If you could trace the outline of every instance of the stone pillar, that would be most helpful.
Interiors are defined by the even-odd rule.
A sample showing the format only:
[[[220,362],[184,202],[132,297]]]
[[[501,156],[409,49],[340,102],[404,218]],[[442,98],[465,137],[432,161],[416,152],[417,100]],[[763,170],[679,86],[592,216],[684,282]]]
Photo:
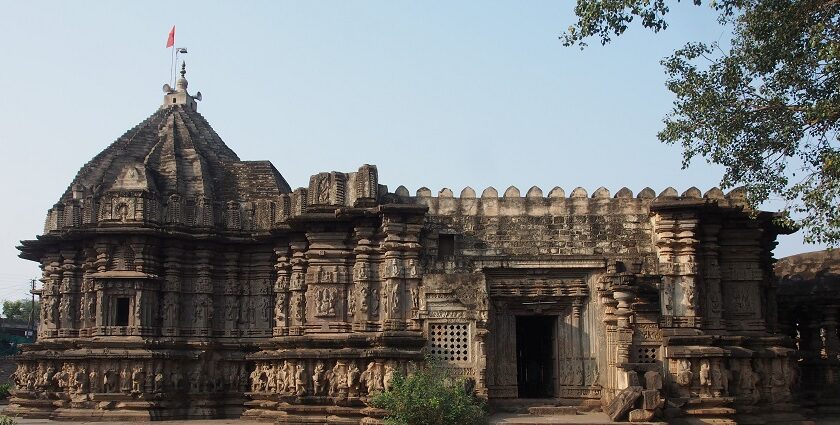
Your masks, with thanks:
[[[302,335],[304,332],[304,326],[306,322],[306,279],[307,261],[305,257],[306,241],[295,241],[290,244],[292,250],[290,291],[291,293],[289,313],[290,318],[289,322],[290,324],[289,335]]]
[[[376,322],[378,318],[374,313],[372,295],[375,289],[375,281],[373,259],[379,252],[373,239],[374,229],[371,225],[360,225],[355,228],[356,247],[354,247],[355,261],[353,268],[353,284],[348,296],[348,309],[350,313],[350,318],[354,330],[363,331],[376,330],[377,326]]]
[[[636,372],[622,368],[630,362],[630,350],[632,343],[632,339],[633,331],[631,326],[632,320],[632,311],[630,308],[630,302],[636,296],[629,287],[613,287],[613,297],[617,302],[617,306],[614,313],[616,320],[616,326],[614,331],[615,339],[615,353],[614,358],[616,369],[618,373],[616,377],[615,389],[621,390],[632,384],[628,374]]]
[[[60,271],[60,266],[58,254],[47,255],[42,261],[43,273],[43,285],[41,299],[41,326],[39,326],[39,338],[46,338],[58,336],[59,319],[58,321],[58,296],[61,276]]]
[[[720,268],[718,260],[719,250],[719,246],[717,242],[717,237],[722,226],[719,224],[704,224],[702,227],[702,235],[700,241],[700,255],[702,267],[702,280],[704,284],[705,293],[703,310],[705,326],[710,329],[725,329],[723,314],[723,303],[721,287],[721,277]]]
[[[661,290],[663,322],[663,327],[701,327],[701,321],[698,302],[697,269],[696,247],[698,243],[697,236],[697,231],[699,220],[693,212],[670,212],[657,214],[655,228],[657,239],[656,245],[658,249],[659,269],[663,277]],[[673,314],[673,321],[668,317]]]
[[[239,263],[240,253],[236,251],[229,251],[224,253],[225,261],[225,277],[223,311],[218,311],[223,319],[225,334],[232,337],[237,337],[242,335],[242,330],[240,326],[241,321],[240,300],[240,296],[242,292],[242,286],[239,279]]]
[[[96,293],[94,285],[94,281],[92,274],[96,272],[95,265],[95,251],[93,258],[88,257],[83,266],[83,273],[80,297],[80,309],[81,313],[80,321],[80,325],[82,329],[83,336],[92,336],[96,325],[96,313],[97,309],[96,298]]]
[[[162,299],[162,309],[161,313],[162,321],[161,325],[162,329],[162,335],[167,336],[177,336],[180,332],[180,296],[182,283],[181,266],[183,259],[183,251],[182,247],[176,244],[171,243],[167,245],[164,254],[164,268],[165,272],[163,284]]]
[[[407,326],[413,330],[420,331],[419,313],[421,309],[421,304],[423,297],[421,285],[422,281],[422,270],[420,261],[420,257],[422,246],[419,241],[419,236],[422,229],[422,223],[412,222],[408,222],[405,227],[403,247],[404,251],[405,267],[404,278],[405,290],[404,292],[407,297],[405,308],[408,316]]]
[[[275,300],[274,313],[274,327],[272,333],[275,337],[283,336],[288,333],[289,319],[289,312],[288,308],[289,302],[291,273],[292,274],[289,255],[289,250],[287,246],[283,246],[275,249],[276,261],[275,268],[276,276],[274,288],[274,296]]]
[[[212,271],[212,252],[206,249],[196,249],[194,253],[196,260],[196,278],[193,290],[193,321],[192,325],[196,336],[211,336],[214,313],[214,309],[212,296],[213,292]]]
[[[386,215],[383,219],[382,228],[386,236],[383,245],[385,249],[384,258],[384,267],[381,309],[381,316],[383,320],[383,330],[397,330],[404,329],[405,325],[404,317],[405,305],[404,269],[402,250],[402,235],[405,230],[405,225],[398,217]]]
[[[77,297],[79,286],[78,277],[80,269],[76,263],[75,259],[76,255],[75,251],[68,250],[60,252],[63,259],[61,267],[61,277],[59,289],[60,294],[59,309],[59,336],[68,337],[73,337],[76,326],[76,320],[78,309]]]

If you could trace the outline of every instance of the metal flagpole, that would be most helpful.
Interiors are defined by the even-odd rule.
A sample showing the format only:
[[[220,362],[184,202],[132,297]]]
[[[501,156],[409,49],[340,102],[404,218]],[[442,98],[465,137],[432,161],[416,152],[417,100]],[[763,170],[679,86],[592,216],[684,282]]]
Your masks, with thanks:
[[[173,42],[172,50],[172,54],[170,70],[170,86],[174,85],[175,66],[176,56],[176,51],[175,53],[176,48]]]

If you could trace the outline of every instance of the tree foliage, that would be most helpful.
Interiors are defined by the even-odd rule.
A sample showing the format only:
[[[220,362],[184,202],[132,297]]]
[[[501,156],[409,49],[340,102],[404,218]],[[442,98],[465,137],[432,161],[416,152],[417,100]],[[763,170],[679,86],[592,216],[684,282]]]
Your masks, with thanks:
[[[684,169],[696,156],[726,168],[720,185],[726,188],[743,185],[753,208],[770,199],[784,199],[786,217],[797,217],[808,242],[837,245],[840,240],[840,142],[838,135],[840,107],[840,0],[720,0],[709,3],[718,13],[718,22],[731,30],[732,38],[725,46],[718,43],[690,42],[662,61],[667,77],[667,87],[675,96],[673,109],[664,119],[664,129],[657,135],[662,142],[682,145]],[[604,45],[623,33],[635,19],[643,26],[656,32],[667,28],[668,5],[665,0],[578,0],[575,11],[579,20],[561,37],[565,45],[585,47],[587,39],[595,37]],[[691,0],[697,6],[702,0]]]
[[[2,313],[4,318],[18,320],[29,321],[32,304],[30,299],[20,299],[18,300],[4,300],[2,304]],[[36,300],[35,305],[35,316],[34,320],[36,324],[39,320],[39,304]]]
[[[373,396],[371,404],[388,412],[384,422],[388,425],[477,425],[486,423],[486,415],[483,401],[475,397],[464,379],[456,379],[435,361],[427,360],[426,367],[407,376],[398,374],[394,377],[391,390]]]

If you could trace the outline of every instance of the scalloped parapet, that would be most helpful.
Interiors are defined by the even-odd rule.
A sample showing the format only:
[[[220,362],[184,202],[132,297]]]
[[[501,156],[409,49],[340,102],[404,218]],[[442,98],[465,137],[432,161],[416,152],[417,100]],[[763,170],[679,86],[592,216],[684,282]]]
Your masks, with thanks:
[[[459,197],[453,197],[454,192],[447,188],[441,189],[438,197],[433,197],[430,189],[424,187],[417,190],[415,198],[404,196],[409,191],[400,186],[396,195],[404,202],[415,203],[428,207],[430,215],[443,215],[460,214],[464,215],[511,216],[521,215],[526,216],[584,214],[635,214],[649,211],[653,208],[662,206],[675,207],[688,207],[709,204],[724,208],[747,208],[742,190],[734,190],[725,196],[718,188],[712,188],[703,195],[699,189],[692,187],[679,194],[676,189],[669,187],[664,189],[658,197],[651,188],[644,188],[634,197],[630,188],[621,188],[613,197],[607,188],[601,186],[589,196],[585,188],[576,187],[567,198],[563,189],[555,186],[546,197],[538,186],[532,186],[523,198],[518,188],[511,186],[500,196],[494,186],[484,189],[480,197],[476,197],[474,188],[467,187],[462,190]]]

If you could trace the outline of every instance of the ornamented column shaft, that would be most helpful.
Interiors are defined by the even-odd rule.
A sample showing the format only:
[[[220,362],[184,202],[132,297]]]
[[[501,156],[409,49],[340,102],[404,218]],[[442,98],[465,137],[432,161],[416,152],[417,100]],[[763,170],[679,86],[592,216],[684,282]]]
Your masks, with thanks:
[[[304,331],[306,312],[306,299],[305,295],[307,287],[306,282],[306,276],[307,262],[305,257],[306,245],[306,241],[295,241],[290,244],[292,250],[290,291],[291,293],[290,306],[289,335],[302,335]]]
[[[79,276],[80,268],[75,262],[76,251],[71,250],[61,252],[63,259],[61,267],[61,281],[59,290],[60,294],[59,309],[59,321],[60,323],[59,336],[67,337],[71,337],[75,336],[76,321],[78,309],[77,295],[79,288]]]
[[[163,284],[162,302],[163,304],[161,313],[162,319],[162,334],[165,336],[177,336],[180,332],[180,294],[182,290],[182,271],[181,266],[183,258],[183,250],[180,246],[173,244],[168,244],[165,250],[164,268],[165,273]]]
[[[289,318],[289,312],[288,308],[290,291],[290,283],[292,272],[288,246],[275,248],[275,254],[277,259],[275,266],[276,276],[274,288],[275,303],[274,314],[274,327],[272,333],[275,337],[283,336],[288,334]]]
[[[718,257],[720,248],[717,242],[717,237],[722,226],[719,224],[706,224],[702,226],[702,234],[700,242],[700,249],[702,261],[703,279],[705,291],[705,309],[704,307],[705,326],[710,329],[724,329],[725,327],[723,316],[723,301],[721,287],[721,275]]]
[[[240,301],[240,296],[242,292],[242,286],[239,279],[239,263],[240,253],[236,251],[230,251],[225,253],[225,276],[226,282],[224,288],[224,310],[223,314],[224,320],[225,333],[230,336],[235,337],[241,336],[242,332],[241,326]]]
[[[361,225],[355,228],[356,245],[354,249],[355,257],[355,263],[353,267],[353,286],[349,294],[348,307],[353,329],[359,331],[367,331],[376,330],[378,316],[374,314],[372,295],[374,291],[375,279],[373,261],[378,252],[376,245],[373,241],[374,230],[373,226]]]
[[[422,222],[415,218],[405,225],[404,240],[403,246],[405,262],[405,272],[404,274],[406,293],[408,297],[406,308],[410,313],[407,323],[408,327],[413,330],[420,330],[419,314],[424,297],[422,293],[421,282],[422,284],[422,271],[420,263],[420,257],[422,246],[419,241],[422,228]]]
[[[384,275],[382,293],[382,306],[383,330],[399,330],[405,328],[404,312],[405,308],[405,288],[403,280],[405,273],[405,268],[403,262],[403,252],[402,236],[405,231],[405,224],[401,221],[399,216],[387,215],[383,217],[382,228],[386,236],[383,244],[384,252]]]
[[[206,249],[198,249],[193,252],[196,258],[196,278],[193,290],[193,328],[197,336],[211,336],[214,313],[214,309],[212,295],[213,291],[212,274],[212,252]]]

